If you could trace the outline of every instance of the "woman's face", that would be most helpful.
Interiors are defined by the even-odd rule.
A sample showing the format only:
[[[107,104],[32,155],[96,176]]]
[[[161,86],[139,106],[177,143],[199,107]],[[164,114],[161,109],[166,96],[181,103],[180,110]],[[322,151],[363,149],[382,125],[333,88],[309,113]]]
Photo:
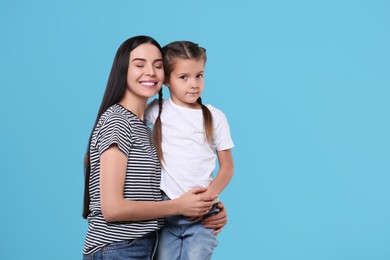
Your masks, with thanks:
[[[161,89],[164,78],[163,61],[161,53],[157,47],[149,43],[145,43],[140,45],[131,51],[130,55],[128,71],[127,78],[127,90],[138,97],[147,99],[157,94],[157,92]]]

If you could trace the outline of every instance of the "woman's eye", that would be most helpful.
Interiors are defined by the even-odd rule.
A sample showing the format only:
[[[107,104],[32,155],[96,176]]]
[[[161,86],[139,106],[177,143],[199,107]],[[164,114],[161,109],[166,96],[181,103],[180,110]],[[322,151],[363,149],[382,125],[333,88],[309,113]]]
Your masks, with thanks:
[[[181,76],[180,79],[186,80],[187,78],[187,76]]]
[[[159,69],[163,68],[163,64],[161,63],[155,63],[154,67],[155,65],[155,68]]]
[[[199,74],[198,76],[197,74],[197,78],[203,78],[203,74]]]

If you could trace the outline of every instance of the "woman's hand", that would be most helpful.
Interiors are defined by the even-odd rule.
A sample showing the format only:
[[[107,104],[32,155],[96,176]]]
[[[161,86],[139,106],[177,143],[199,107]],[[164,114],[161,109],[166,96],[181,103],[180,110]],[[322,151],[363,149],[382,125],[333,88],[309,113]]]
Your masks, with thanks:
[[[174,200],[177,204],[177,215],[183,215],[189,217],[198,217],[206,214],[210,209],[213,204],[213,202],[216,198],[216,196],[203,194],[207,189],[202,187],[198,187],[192,189],[184,194],[178,198]]]
[[[202,223],[205,227],[211,229],[215,229],[213,233],[215,235],[216,235],[221,232],[223,228],[227,223],[227,213],[225,208],[222,202],[218,202],[217,207],[220,211],[218,214],[211,216],[205,219]]]

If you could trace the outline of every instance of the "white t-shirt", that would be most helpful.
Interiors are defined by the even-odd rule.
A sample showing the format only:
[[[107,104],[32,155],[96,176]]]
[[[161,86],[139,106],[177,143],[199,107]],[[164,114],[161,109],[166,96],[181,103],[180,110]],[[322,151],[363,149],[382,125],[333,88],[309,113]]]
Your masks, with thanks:
[[[230,133],[230,129],[226,118],[223,112],[209,105],[206,105],[212,114],[213,122],[213,145],[209,144],[206,139],[203,122],[203,115],[201,109],[191,109],[176,105],[170,98],[163,101],[163,108],[161,116],[162,128],[162,146],[164,161],[162,166],[161,181],[161,188],[167,195],[171,199],[175,199],[192,188],[199,186],[207,188],[213,179],[212,174],[216,165],[216,150],[219,151],[230,149],[234,147]],[[148,105],[145,116],[145,119],[148,124],[154,124],[158,114],[158,100],[155,100]]]

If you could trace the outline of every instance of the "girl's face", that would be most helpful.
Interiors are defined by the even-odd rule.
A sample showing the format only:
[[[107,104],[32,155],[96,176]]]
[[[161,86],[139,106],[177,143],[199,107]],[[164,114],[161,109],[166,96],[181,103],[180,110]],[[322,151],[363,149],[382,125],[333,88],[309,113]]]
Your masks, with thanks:
[[[165,84],[169,89],[171,98],[174,103],[180,106],[196,109],[201,107],[197,102],[197,100],[201,95],[203,91],[204,87],[204,68],[205,64],[204,60],[182,59],[174,59],[174,67],[170,75]]]
[[[163,62],[161,53],[157,47],[149,43],[145,43],[140,45],[131,51],[129,60],[129,64],[127,76],[127,91],[134,95],[138,97],[147,99],[153,96],[161,89],[164,78]]]

